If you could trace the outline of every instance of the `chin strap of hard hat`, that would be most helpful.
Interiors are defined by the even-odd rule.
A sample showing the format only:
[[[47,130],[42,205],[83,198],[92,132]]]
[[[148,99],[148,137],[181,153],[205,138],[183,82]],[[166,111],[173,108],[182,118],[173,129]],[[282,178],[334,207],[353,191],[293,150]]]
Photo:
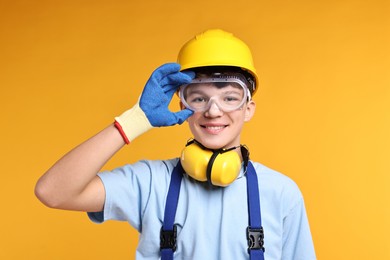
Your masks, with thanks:
[[[249,160],[249,152],[243,145],[241,148],[244,159],[244,168],[246,172],[247,185],[249,225],[247,228],[248,252],[251,260],[255,259],[264,260],[264,234],[261,222],[260,198],[257,174],[252,164]],[[177,246],[176,240],[177,236],[176,226],[174,223],[179,196],[182,178],[184,171],[180,162],[180,160],[172,172],[166,203],[164,214],[164,221],[160,233],[160,244],[161,260],[173,260],[174,251],[176,250]]]

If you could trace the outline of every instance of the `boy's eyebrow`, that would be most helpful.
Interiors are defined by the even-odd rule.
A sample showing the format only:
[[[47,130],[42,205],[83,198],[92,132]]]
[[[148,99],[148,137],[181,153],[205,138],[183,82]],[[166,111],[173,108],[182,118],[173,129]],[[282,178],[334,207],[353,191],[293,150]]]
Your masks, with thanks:
[[[184,92],[188,95],[189,94],[205,94],[205,91],[200,90],[196,88],[194,89],[190,87],[191,88],[189,88]]]
[[[242,93],[242,91],[238,90],[231,90],[223,92],[223,94],[236,94],[241,95]]]

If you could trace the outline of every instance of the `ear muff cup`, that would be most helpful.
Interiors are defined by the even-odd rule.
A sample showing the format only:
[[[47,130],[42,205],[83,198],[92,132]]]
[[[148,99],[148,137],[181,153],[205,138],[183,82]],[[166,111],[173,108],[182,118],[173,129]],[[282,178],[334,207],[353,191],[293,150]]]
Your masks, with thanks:
[[[212,151],[203,149],[199,146],[193,143],[186,146],[183,150],[181,156],[181,163],[183,168],[188,175],[197,180],[202,182],[207,181],[207,177],[206,170],[211,157],[213,153]]]
[[[238,176],[241,168],[241,160],[238,154],[235,150],[220,150],[212,151],[200,146],[195,142],[189,142],[182,152],[181,157],[181,163],[183,168],[187,174],[196,180],[203,182],[206,181],[215,186],[225,187],[232,183]]]

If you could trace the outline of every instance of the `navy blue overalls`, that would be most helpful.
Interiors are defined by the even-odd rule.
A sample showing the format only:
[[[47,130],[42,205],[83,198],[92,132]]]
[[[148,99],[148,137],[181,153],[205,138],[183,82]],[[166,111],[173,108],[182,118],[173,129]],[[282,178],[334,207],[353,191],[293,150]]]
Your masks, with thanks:
[[[248,219],[249,224],[247,228],[248,251],[251,260],[256,259],[264,260],[264,233],[261,220],[260,201],[260,196],[258,186],[258,180],[256,172],[252,164],[249,160],[249,152],[243,145],[241,149],[244,159],[244,170],[246,170],[247,189],[248,207]],[[184,171],[180,162],[180,160],[173,171],[170,182],[164,215],[164,221],[160,233],[160,244],[161,260],[173,260],[173,255],[176,248],[176,238],[177,234],[174,222],[179,197],[181,182]]]

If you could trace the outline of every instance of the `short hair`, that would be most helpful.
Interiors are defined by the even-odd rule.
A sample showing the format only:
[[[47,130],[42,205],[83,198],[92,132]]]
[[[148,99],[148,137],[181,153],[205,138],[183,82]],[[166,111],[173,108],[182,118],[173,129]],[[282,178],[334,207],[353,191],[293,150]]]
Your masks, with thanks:
[[[196,78],[199,77],[212,76],[216,74],[226,75],[233,74],[237,73],[242,75],[247,81],[248,82],[248,86],[247,86],[251,94],[252,95],[256,88],[255,81],[254,77],[248,72],[245,70],[239,67],[229,66],[206,66],[204,67],[200,67],[188,69],[188,71],[192,71],[196,73]]]

